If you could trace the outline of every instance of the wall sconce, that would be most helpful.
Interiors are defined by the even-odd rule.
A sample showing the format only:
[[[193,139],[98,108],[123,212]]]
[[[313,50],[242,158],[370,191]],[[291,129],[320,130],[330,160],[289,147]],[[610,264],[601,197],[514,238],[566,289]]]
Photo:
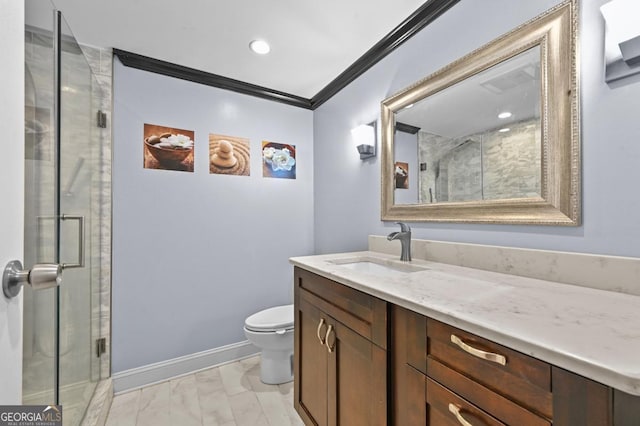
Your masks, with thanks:
[[[640,0],[613,0],[603,5],[600,9],[606,23],[605,42],[605,52],[606,68],[605,79],[607,83],[615,82],[640,73],[640,26],[637,19],[640,15]]]
[[[356,142],[361,161],[362,160],[376,156],[376,121],[368,124],[363,124],[351,130],[352,137]]]

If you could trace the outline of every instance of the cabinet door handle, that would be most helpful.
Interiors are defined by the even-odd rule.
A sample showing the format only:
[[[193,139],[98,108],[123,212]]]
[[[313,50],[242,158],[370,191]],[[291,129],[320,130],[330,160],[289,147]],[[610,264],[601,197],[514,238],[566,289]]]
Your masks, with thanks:
[[[322,328],[325,324],[325,319],[323,318],[321,318],[317,329],[317,336],[319,340],[321,345],[324,345],[325,343],[322,336],[321,335],[321,330]]]
[[[460,407],[457,406],[452,403],[449,403],[448,407],[450,412],[454,415],[460,424],[464,426],[474,426],[464,418],[461,413]]]
[[[451,342],[458,346],[462,350],[476,357],[496,363],[504,366],[507,362],[506,357],[502,355],[494,353],[484,351],[473,347],[469,345],[462,341],[459,337],[454,334],[451,334]]]
[[[329,337],[330,335],[333,331],[333,326],[329,324],[325,338],[325,345],[327,348],[329,353],[331,353],[334,351],[335,345],[335,340],[334,338],[334,343],[330,345],[329,342]],[[335,331],[334,334],[335,336]]]

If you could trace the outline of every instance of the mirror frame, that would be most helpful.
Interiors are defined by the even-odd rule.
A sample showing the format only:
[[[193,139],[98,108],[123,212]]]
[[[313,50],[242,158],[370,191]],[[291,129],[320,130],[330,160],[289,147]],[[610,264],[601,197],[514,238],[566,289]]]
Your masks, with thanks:
[[[386,99],[381,104],[381,135],[382,141],[381,168],[381,220],[386,221],[414,221],[551,225],[578,226],[581,220],[581,168],[579,108],[579,88],[577,64],[577,19],[576,0],[566,0],[548,11]],[[541,197],[422,204],[394,204],[394,153],[395,113],[409,105],[447,88],[535,46],[541,46],[541,148]]]

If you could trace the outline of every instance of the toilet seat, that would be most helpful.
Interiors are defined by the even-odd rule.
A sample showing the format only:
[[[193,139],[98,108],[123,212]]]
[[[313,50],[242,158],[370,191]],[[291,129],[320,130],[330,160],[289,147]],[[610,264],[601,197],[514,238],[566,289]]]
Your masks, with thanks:
[[[281,334],[294,328],[294,316],[293,305],[282,305],[260,311],[248,317],[245,321],[245,329],[256,332],[275,332]]]

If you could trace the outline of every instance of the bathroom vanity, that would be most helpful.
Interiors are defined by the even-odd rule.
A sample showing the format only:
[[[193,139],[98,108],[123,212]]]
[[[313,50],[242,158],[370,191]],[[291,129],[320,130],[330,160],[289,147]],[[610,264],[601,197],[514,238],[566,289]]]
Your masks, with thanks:
[[[299,268],[295,268],[296,284],[294,306],[295,317],[294,354],[295,406],[306,424],[385,425],[387,417],[387,316],[388,307],[385,301]]]
[[[396,261],[397,257],[377,252],[362,252],[292,258],[295,281],[295,315],[294,406],[306,424],[331,425],[568,425],[640,425],[640,297],[447,264],[417,260],[409,264]]]

